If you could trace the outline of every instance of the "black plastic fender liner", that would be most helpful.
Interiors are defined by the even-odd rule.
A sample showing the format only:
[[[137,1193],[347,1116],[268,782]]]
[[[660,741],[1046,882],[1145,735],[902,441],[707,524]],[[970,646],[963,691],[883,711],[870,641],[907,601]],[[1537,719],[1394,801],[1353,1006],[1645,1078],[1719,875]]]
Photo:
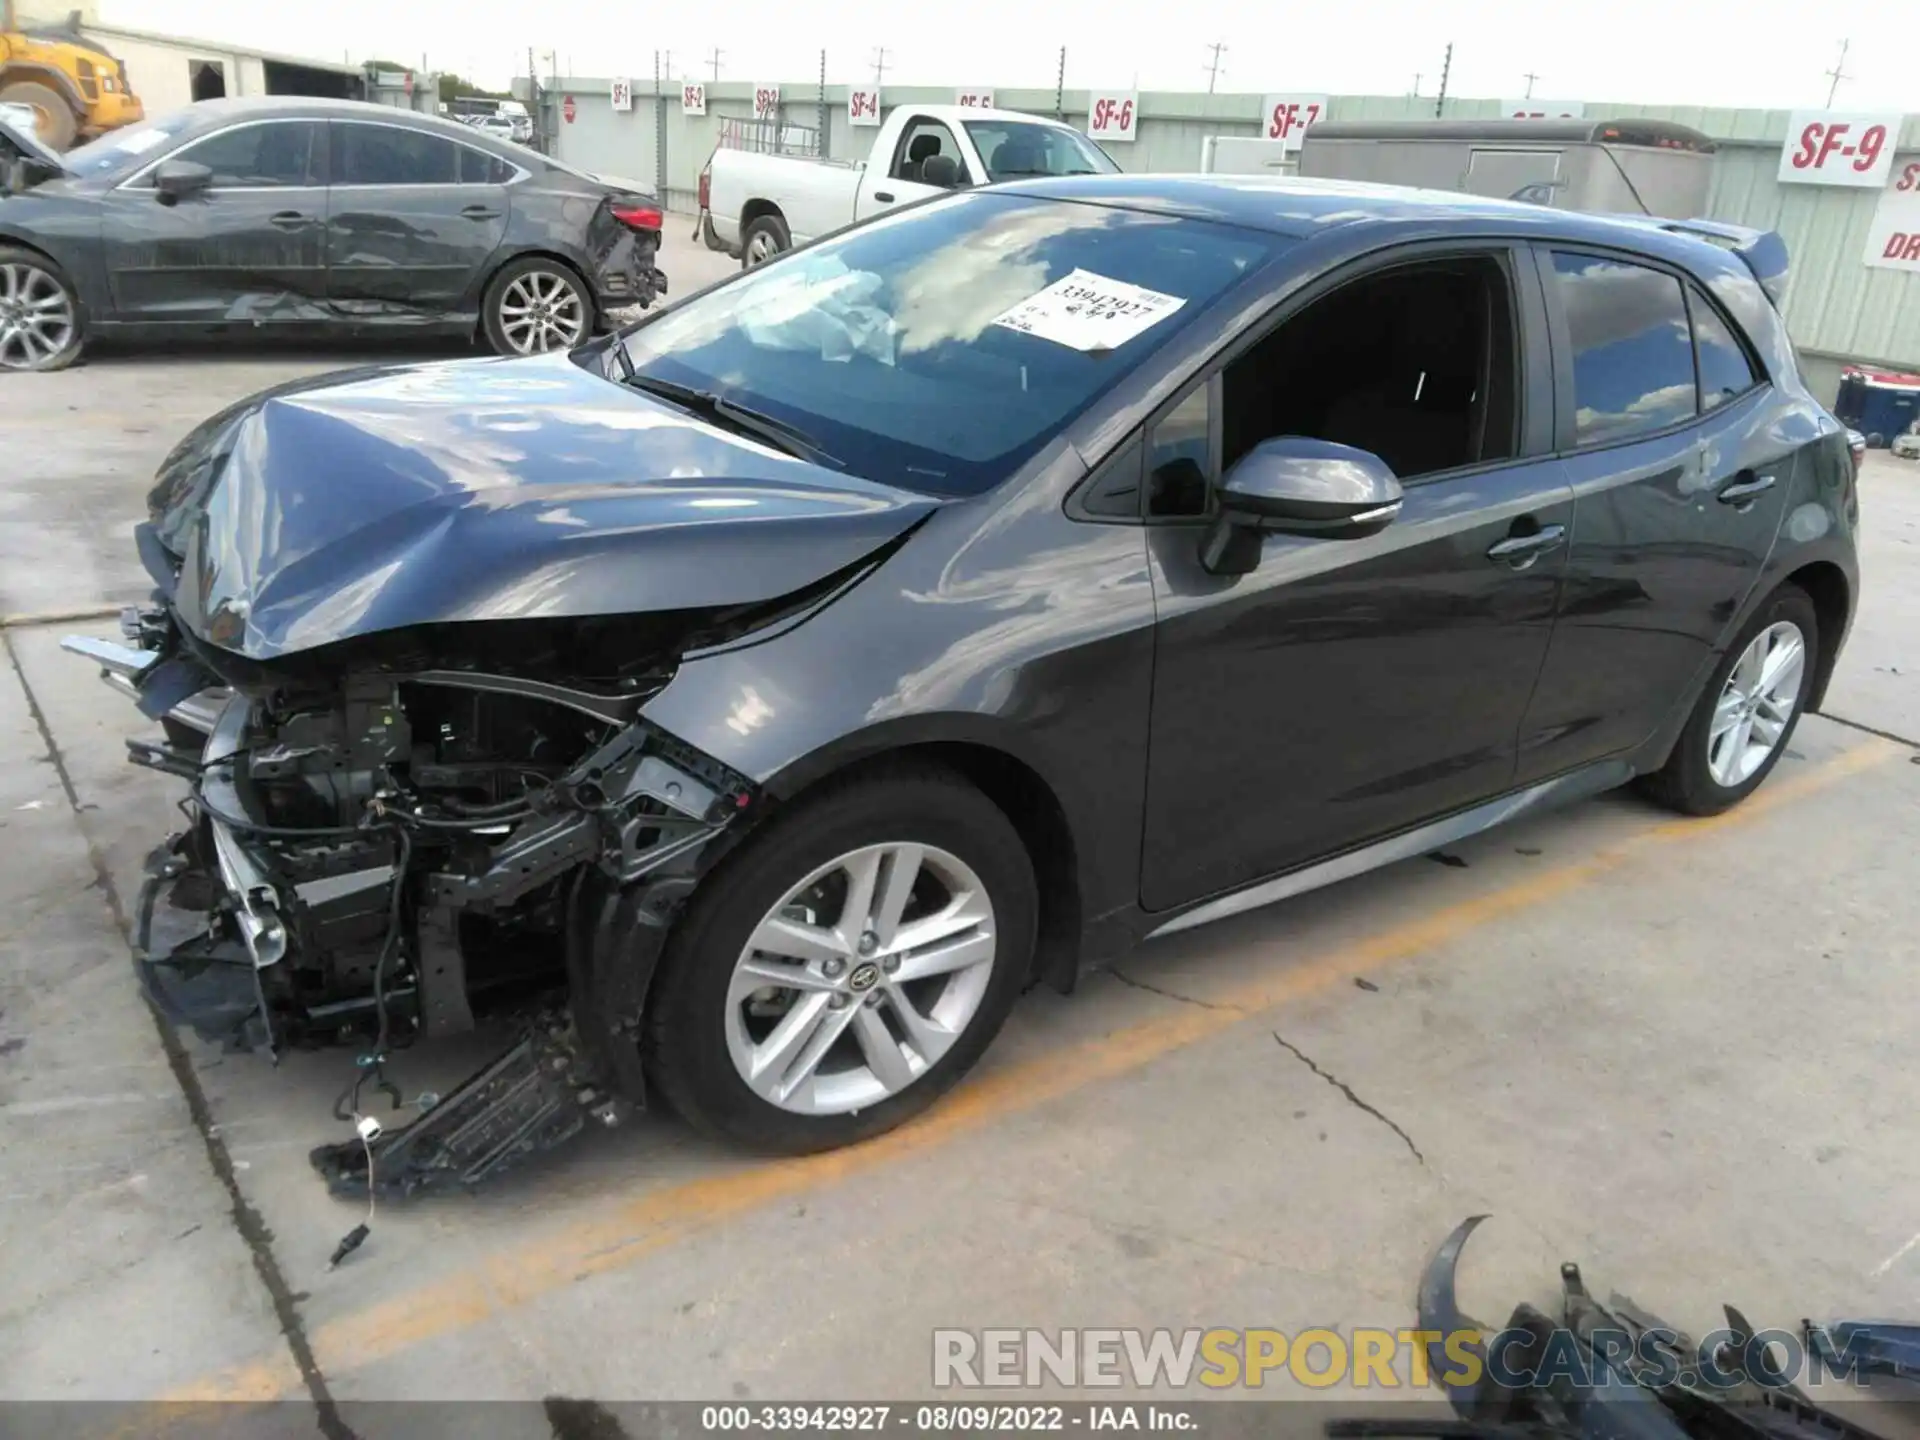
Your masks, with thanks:
[[[582,869],[571,899],[567,952],[570,1009],[583,1051],[614,1091],[637,1108],[645,1107],[646,1088],[639,1044],[644,1008],[676,911],[698,881],[692,872],[653,877],[623,887],[594,866]]]

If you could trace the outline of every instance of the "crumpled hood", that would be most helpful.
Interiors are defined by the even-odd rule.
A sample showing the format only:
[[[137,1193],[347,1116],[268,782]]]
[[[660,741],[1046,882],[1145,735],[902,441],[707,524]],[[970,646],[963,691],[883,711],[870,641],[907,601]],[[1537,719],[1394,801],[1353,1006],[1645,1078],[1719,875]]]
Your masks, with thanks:
[[[368,633],[433,622],[592,616],[752,604],[780,597],[843,569],[902,533],[939,502],[807,463],[713,427],[558,356],[364,368],[284,385],[218,414],[188,436],[163,465],[149,500],[151,528],[142,545],[156,569],[155,542],[182,562],[172,598],[178,615],[204,640],[260,661]]]

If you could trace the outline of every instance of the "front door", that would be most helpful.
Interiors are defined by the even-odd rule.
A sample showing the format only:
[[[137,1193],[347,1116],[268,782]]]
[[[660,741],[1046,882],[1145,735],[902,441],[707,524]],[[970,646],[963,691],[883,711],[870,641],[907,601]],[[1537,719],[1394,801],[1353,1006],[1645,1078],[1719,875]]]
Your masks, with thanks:
[[[516,168],[491,153],[418,128],[379,121],[335,121],[330,123],[332,166],[326,233],[330,300],[343,315],[432,317],[476,308],[485,267],[504,239],[510,208],[509,184]]]
[[[859,190],[856,219],[863,220],[935,194],[943,193],[943,187],[926,183],[920,178],[927,159],[937,155],[949,156],[958,167],[960,186],[976,182],[952,131],[945,123],[923,116],[911,122],[903,131],[884,175],[867,177]]]
[[[323,320],[326,283],[324,243],[326,162],[323,123],[303,120],[276,120],[238,124],[182,147],[106,194],[102,229],[106,263],[117,319],[142,323],[274,324]],[[171,163],[196,164],[210,171],[206,187],[178,196],[163,195],[155,186],[154,171]]]
[[[1561,464],[1546,454],[1539,385],[1528,382],[1528,350],[1546,344],[1537,305],[1519,304],[1525,257],[1500,249],[1400,264],[1346,283],[1292,316],[1159,417],[1146,438],[1145,482],[1158,619],[1142,891],[1144,908],[1160,911],[1296,867],[1501,793],[1513,785],[1518,731],[1545,654],[1556,610],[1573,499]],[[1402,513],[1377,536],[1347,541],[1269,535],[1250,574],[1214,577],[1198,561],[1212,478],[1263,438],[1284,433],[1338,441],[1379,454],[1406,486]]]
[[[1779,530],[1795,462],[1793,446],[1771,432],[1761,368],[1727,318],[1698,288],[1665,270],[1596,252],[1555,251],[1541,258],[1552,317],[1568,360],[1560,380],[1569,393],[1561,442],[1577,501],[1564,604],[1522,743],[1521,778],[1538,778],[1632,748],[1649,738],[1685,697],[1746,604]]]

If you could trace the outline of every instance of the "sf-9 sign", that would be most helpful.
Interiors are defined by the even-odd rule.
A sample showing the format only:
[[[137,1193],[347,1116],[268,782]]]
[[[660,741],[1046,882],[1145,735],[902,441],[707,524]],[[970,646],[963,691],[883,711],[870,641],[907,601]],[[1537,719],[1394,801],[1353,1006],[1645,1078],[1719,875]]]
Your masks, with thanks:
[[[1781,183],[1815,184],[1878,188],[1887,184],[1900,136],[1901,116],[1881,114],[1848,114],[1823,111],[1793,112],[1781,157],[1778,179]]]
[[[1329,98],[1323,94],[1274,94],[1263,97],[1261,139],[1281,142],[1283,153],[1295,152],[1301,148],[1307,128],[1325,117]]]
[[[1090,95],[1088,135],[1096,140],[1131,143],[1135,140],[1138,108],[1137,95],[1134,91]]]

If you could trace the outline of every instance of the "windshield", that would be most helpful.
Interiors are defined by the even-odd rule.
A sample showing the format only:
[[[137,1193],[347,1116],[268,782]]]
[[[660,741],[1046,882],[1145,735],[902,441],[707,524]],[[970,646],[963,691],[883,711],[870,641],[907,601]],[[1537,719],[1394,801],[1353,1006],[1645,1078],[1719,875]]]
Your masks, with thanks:
[[[995,484],[1076,416],[1287,240],[1192,220],[987,192],[971,192],[927,204],[807,247],[646,322],[625,337],[637,373],[719,395],[792,426],[859,475],[936,494],[971,494]]]
[[[985,165],[990,182],[1032,176],[1118,172],[1119,167],[1098,146],[1078,132],[1062,126],[997,119],[964,122],[965,127]]]
[[[64,154],[63,165],[70,174],[83,178],[110,176],[124,170],[133,170],[149,153],[186,130],[190,117],[187,111],[182,111],[148,123],[113,131]]]

